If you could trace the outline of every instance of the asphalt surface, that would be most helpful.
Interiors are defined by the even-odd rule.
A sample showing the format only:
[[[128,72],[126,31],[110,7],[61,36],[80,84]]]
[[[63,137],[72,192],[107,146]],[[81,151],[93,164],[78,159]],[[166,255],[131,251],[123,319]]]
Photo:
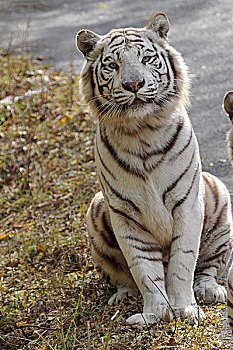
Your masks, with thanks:
[[[170,44],[180,51],[189,67],[192,84],[191,91],[191,105],[189,112],[199,143],[203,169],[219,177],[227,186],[233,198],[233,170],[227,158],[226,133],[231,125],[222,109],[222,100],[224,95],[228,90],[233,89],[233,5],[232,0],[156,0],[143,1],[139,0],[47,0],[0,0],[0,47],[8,47],[10,42],[15,52],[22,46],[26,48],[37,57],[52,56],[44,62],[52,65],[52,69],[67,72],[73,70],[80,73],[83,62],[82,55],[77,52],[75,45],[75,34],[81,29],[86,28],[101,34],[106,34],[111,28],[126,27],[144,27],[156,12],[164,12],[168,15],[171,25],[169,36]]]

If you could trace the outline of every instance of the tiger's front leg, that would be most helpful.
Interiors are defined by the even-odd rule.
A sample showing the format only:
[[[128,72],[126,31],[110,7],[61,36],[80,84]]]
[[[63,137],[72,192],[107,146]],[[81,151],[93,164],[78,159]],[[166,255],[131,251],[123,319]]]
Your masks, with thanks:
[[[173,214],[174,220],[174,227],[172,243],[170,251],[170,256],[168,265],[167,280],[166,278],[168,296],[174,312],[179,317],[188,319],[191,323],[195,323],[205,318],[203,311],[198,306],[195,299],[193,287],[194,274],[199,248],[202,225],[203,210],[202,201],[197,199],[193,204],[188,198],[186,203],[177,207]]]
[[[165,279],[161,246],[155,241],[154,237],[149,231],[133,218],[118,210],[111,207],[110,212],[111,223],[121,250],[126,260],[134,280],[143,297],[144,304],[143,309],[143,313],[133,315],[127,319],[127,322],[131,324],[139,324],[143,325],[149,323],[154,323],[162,319],[165,320],[169,314],[169,310],[168,299],[165,287]]]

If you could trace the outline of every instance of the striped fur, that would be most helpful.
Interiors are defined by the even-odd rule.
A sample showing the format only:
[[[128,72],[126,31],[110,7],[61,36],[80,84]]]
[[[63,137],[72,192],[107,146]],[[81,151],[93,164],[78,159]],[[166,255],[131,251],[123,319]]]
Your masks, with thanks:
[[[229,271],[228,276],[227,300],[227,304],[228,318],[229,324],[232,331],[233,333],[233,262],[232,265]],[[228,115],[231,122],[233,123],[233,91],[228,91],[224,97],[223,106],[224,109]],[[233,165],[233,125],[227,135],[228,145],[228,150],[229,158]]]
[[[173,313],[181,317],[187,317],[192,323],[205,317],[202,310],[198,308],[194,294],[210,303],[226,301],[226,290],[216,282],[219,275],[225,268],[231,252],[230,239],[232,232],[231,210],[229,194],[222,182],[210,174],[202,173],[197,141],[185,108],[188,102],[188,79],[186,66],[180,54],[168,44],[167,35],[169,24],[166,14],[156,14],[146,28],[138,29],[134,28],[113,30],[103,37],[86,30],[79,32],[77,36],[77,45],[87,59],[81,77],[81,90],[86,104],[97,121],[96,142],[96,162],[101,190],[92,201],[87,214],[87,225],[94,262],[98,270],[118,289],[109,301],[110,305],[127,295],[135,295],[140,291],[144,300],[143,314],[136,314],[127,319],[128,323],[144,324],[173,317]],[[173,311],[169,310],[168,300]]]

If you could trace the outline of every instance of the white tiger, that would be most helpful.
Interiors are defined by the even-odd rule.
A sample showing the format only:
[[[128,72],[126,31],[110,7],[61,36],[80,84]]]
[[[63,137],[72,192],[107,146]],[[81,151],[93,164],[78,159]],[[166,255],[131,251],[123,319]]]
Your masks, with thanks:
[[[117,292],[109,300],[110,306],[128,295],[136,295],[139,290],[144,300],[143,313],[130,316],[126,322],[140,324],[151,323],[174,316],[187,317],[192,323],[205,317],[203,312],[197,305],[194,294],[210,303],[225,302],[226,294],[225,288],[217,284],[217,278],[225,268],[231,252],[230,238],[232,234],[231,206],[228,192],[222,181],[207,173],[202,173],[197,141],[185,108],[188,102],[188,78],[186,66],[180,54],[168,44],[167,37],[169,22],[165,14],[158,12],[144,29],[129,28],[112,30],[107,35],[101,36],[87,30],[80,31],[77,35],[77,46],[86,58],[80,83],[85,102],[90,108],[91,114],[97,119],[96,144],[96,162],[101,190],[92,201],[87,214],[87,225],[91,246],[93,259],[97,269],[108,278],[109,282],[117,287]]]
[[[232,331],[233,333],[233,264],[232,264],[229,271],[228,278],[227,300],[228,321]],[[224,109],[228,115],[230,119],[230,120],[233,124],[233,91],[228,91],[225,96],[224,98],[223,105]],[[227,135],[228,145],[229,157],[233,165],[233,125]]]

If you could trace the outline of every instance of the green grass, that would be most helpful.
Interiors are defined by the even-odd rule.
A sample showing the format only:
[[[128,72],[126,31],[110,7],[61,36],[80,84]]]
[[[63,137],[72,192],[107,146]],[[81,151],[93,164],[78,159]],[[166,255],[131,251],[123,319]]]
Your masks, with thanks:
[[[228,349],[227,340],[220,340],[220,306],[208,307],[203,306],[207,317],[205,322],[194,327],[183,321],[164,323],[143,328],[126,325],[125,319],[133,313],[142,311],[142,300],[132,301],[126,300],[116,307],[109,307],[106,302],[114,291],[96,273],[91,259],[85,223],[85,215],[88,204],[98,188],[93,150],[94,142],[94,126],[92,120],[81,105],[78,90],[79,77],[74,74],[63,74],[50,71],[45,67],[36,65],[32,57],[0,54],[0,100],[7,99],[4,103],[0,103],[0,233],[0,346],[1,350],[20,349],[40,350],[49,349],[196,349]]]

